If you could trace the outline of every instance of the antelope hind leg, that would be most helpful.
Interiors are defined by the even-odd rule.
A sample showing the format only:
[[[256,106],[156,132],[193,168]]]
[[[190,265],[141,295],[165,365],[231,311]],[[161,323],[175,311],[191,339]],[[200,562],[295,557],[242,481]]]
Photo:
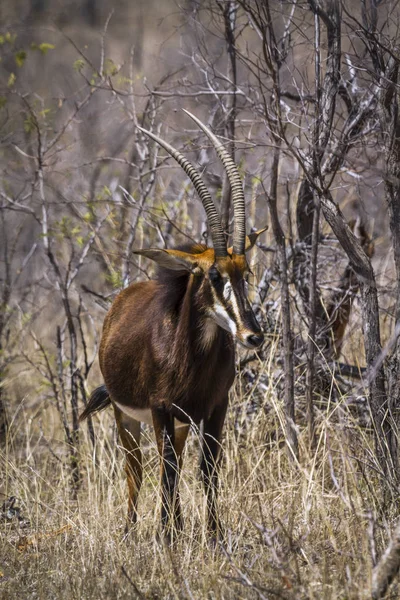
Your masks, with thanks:
[[[125,450],[126,460],[125,470],[127,475],[128,491],[129,495],[128,500],[127,528],[137,522],[137,507],[138,497],[142,481],[142,455],[140,447],[140,437],[141,427],[140,422],[135,420],[124,414],[121,410],[114,406],[115,416],[121,443]]]

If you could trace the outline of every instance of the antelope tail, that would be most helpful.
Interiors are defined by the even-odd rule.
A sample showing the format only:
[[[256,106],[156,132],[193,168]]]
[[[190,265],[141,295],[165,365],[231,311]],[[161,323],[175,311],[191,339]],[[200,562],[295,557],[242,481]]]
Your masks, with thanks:
[[[94,390],[91,394],[87,405],[82,413],[79,418],[79,421],[83,421],[85,419],[90,415],[100,411],[107,407],[111,402],[108,392],[104,384]]]

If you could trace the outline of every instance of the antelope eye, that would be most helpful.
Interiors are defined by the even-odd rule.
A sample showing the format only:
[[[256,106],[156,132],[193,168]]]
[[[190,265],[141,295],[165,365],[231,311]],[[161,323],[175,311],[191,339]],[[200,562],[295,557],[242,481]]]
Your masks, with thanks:
[[[221,275],[219,272],[216,267],[211,267],[209,271],[209,278],[213,283],[217,282],[221,280]]]

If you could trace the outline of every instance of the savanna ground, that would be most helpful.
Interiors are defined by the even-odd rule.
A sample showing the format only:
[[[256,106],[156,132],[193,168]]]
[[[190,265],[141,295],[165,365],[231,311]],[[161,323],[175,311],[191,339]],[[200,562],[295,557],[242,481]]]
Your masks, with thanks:
[[[307,243],[301,236],[300,192],[322,128],[315,102],[329,101],[316,87],[315,65],[319,56],[321,89],[328,89],[329,49],[323,23],[319,49],[315,3],[244,0],[220,2],[117,2],[112,13],[106,1],[78,3],[0,2],[3,25],[0,33],[1,239],[0,400],[6,407],[9,425],[0,450],[0,598],[21,598],[211,598],[359,599],[371,597],[371,575],[399,517],[397,480],[377,456],[374,405],[368,403],[368,382],[334,374],[335,361],[315,342],[316,371],[325,373],[323,385],[314,398],[315,438],[310,450],[306,376],[310,317],[303,294],[311,279],[295,267]],[[237,139],[236,156],[245,184],[248,224],[257,229],[270,222],[273,154],[278,147],[275,198],[284,235],[294,345],[295,417],[299,448],[298,459],[287,437],[284,346],[281,323],[284,306],[277,239],[271,225],[252,254],[251,300],[266,332],[266,343],[258,357],[238,351],[237,373],[224,433],[219,502],[223,536],[214,547],[205,529],[205,500],[198,472],[200,431],[191,430],[180,483],[185,529],[171,549],[160,539],[159,459],[150,429],[143,428],[144,478],[139,501],[139,524],[128,535],[124,534],[127,497],[123,457],[110,408],[93,418],[94,431],[76,422],[91,390],[102,382],[96,358],[101,325],[111,300],[128,282],[153,276],[152,266],[132,258],[133,248],[179,244],[204,238],[206,228],[200,204],[186,178],[137,132],[137,123],[152,129],[186,153],[199,166],[214,197],[223,205],[227,185],[212,151],[181,113],[181,107],[191,109],[225,139]],[[371,66],[353,21],[346,22],[348,3],[342,2],[342,78],[346,80],[345,100],[337,99],[325,151],[327,189],[348,220],[363,219],[376,251],[372,259],[379,297],[382,347],[393,337],[395,317],[396,271],[383,185],[385,163],[377,126],[378,98]],[[318,239],[317,281],[325,306],[339,289],[348,258],[322,217]],[[356,367],[365,366],[362,301],[356,297],[338,359]],[[393,59],[398,25],[394,3],[381,2],[380,23]],[[263,39],[262,7],[270,7],[280,52],[271,53],[271,28]],[[237,64],[229,61],[229,33],[234,33]],[[398,598],[400,590],[395,580],[386,598]],[[273,105],[281,85],[282,105]],[[223,9],[233,7],[227,21]]]

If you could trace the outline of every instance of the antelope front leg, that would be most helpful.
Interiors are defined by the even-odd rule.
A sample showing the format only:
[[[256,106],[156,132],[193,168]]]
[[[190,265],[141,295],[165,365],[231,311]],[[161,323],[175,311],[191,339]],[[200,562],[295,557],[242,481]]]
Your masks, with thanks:
[[[178,484],[182,453],[189,429],[189,425],[183,425],[175,430],[174,418],[163,408],[152,410],[152,415],[157,444],[161,459],[161,483],[162,505],[161,521],[163,530],[169,539],[171,530],[175,528],[178,531],[182,529],[182,517],[179,496]]]
[[[219,534],[220,530],[217,511],[218,477],[218,473],[221,454],[221,438],[228,402],[228,398],[224,403],[216,408],[208,419],[204,421],[202,457],[200,466],[207,500],[208,510],[208,527],[214,538]]]

